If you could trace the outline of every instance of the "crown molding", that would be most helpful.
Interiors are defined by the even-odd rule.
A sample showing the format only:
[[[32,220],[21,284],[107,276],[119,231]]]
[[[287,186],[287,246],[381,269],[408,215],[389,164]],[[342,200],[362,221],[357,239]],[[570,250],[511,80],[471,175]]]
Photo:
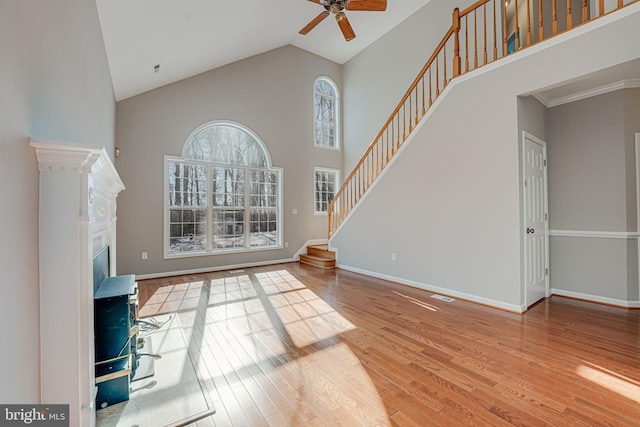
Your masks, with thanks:
[[[558,98],[549,98],[541,93],[532,94],[535,98],[548,108],[550,108],[600,95],[622,89],[640,88],[640,79],[628,79],[594,88],[584,91]]]

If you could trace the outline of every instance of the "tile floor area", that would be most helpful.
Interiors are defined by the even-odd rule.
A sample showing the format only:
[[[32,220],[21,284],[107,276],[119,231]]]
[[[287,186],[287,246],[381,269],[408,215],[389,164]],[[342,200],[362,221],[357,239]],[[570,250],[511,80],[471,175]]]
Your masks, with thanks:
[[[96,412],[96,422],[98,427],[152,427],[185,425],[194,419],[211,413],[212,405],[199,380],[187,349],[182,329],[176,317],[172,315],[160,315],[153,318],[153,324],[162,325],[160,329],[149,328],[147,332],[140,333],[152,344],[140,351],[145,352],[150,350],[161,357],[153,360],[153,376],[131,382],[130,400],[109,406]],[[150,357],[145,354],[142,359]]]

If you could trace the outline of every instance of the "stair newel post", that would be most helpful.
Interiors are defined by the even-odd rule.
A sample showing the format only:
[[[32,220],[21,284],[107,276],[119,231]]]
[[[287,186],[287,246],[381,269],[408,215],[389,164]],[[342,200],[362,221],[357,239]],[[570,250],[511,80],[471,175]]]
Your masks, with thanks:
[[[454,47],[453,70],[453,78],[459,76],[461,72],[461,63],[459,41],[460,21],[459,8],[455,8],[453,12],[452,19],[452,25],[454,37]]]

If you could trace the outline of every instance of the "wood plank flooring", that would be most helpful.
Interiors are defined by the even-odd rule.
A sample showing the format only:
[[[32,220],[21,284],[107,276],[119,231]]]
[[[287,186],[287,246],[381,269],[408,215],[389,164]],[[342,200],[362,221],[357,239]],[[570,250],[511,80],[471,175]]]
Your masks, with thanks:
[[[139,281],[141,316],[175,312],[217,413],[197,422],[196,426],[461,426],[640,426],[640,312],[555,297],[542,301],[522,316],[458,300],[448,303],[430,297],[431,293],[342,270],[326,270],[294,263],[257,268]]]

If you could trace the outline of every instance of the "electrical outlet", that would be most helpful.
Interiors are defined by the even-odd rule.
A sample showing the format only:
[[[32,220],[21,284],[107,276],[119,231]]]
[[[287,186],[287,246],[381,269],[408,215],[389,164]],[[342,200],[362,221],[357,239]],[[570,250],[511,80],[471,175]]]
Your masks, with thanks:
[[[391,254],[391,259],[392,261],[396,261],[396,254],[397,253],[393,252]]]
[[[288,248],[289,245],[288,242],[285,242],[285,248]]]
[[[147,260],[148,258],[148,253],[146,252],[142,252],[141,256],[142,260]]]
[[[292,213],[293,215],[297,215],[298,211],[295,207],[293,210],[292,208]]]

